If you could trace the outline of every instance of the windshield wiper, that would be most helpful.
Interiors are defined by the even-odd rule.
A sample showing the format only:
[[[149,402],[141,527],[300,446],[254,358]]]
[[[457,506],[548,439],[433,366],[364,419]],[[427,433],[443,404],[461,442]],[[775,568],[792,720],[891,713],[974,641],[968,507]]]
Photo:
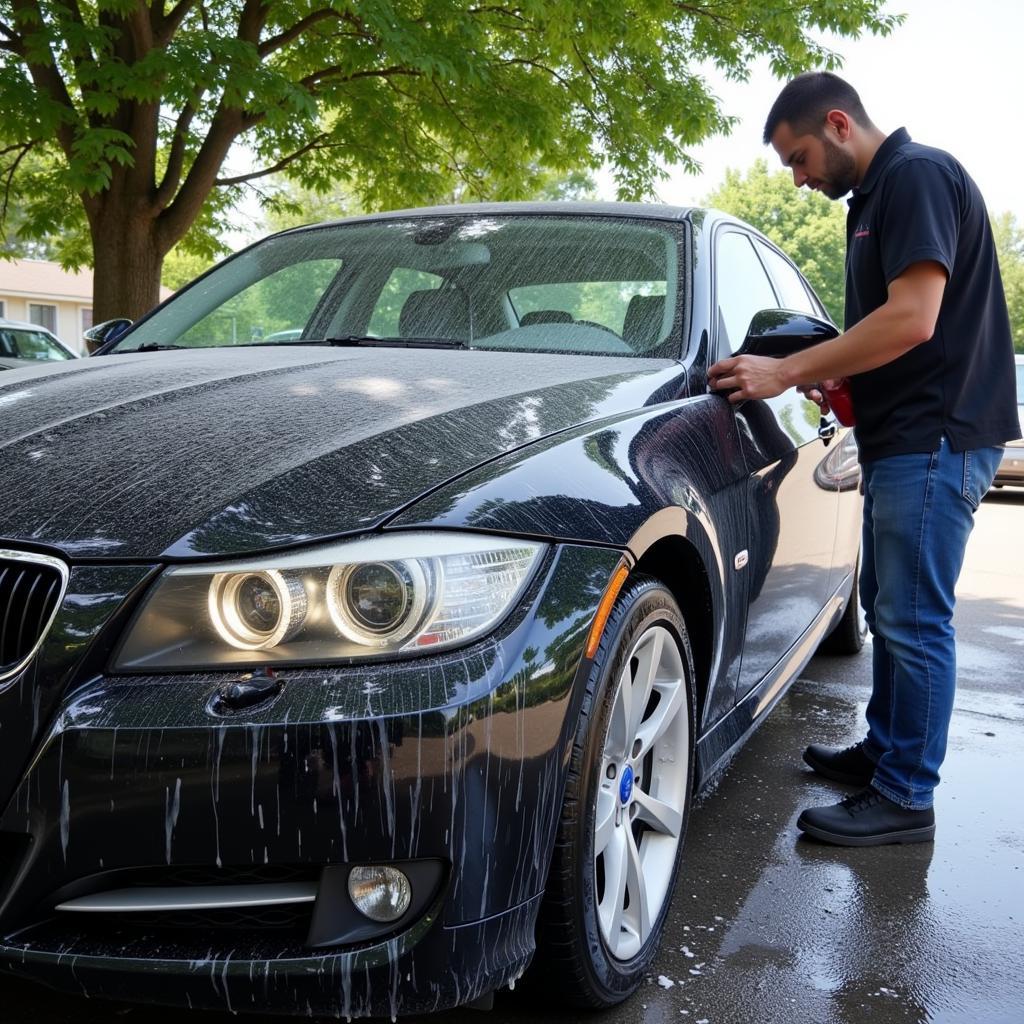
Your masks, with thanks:
[[[123,352],[143,352],[179,349],[196,349],[257,347],[288,347],[306,345],[347,347],[429,348],[460,349],[468,349],[468,343],[460,340],[424,337],[394,338],[386,338],[358,335],[347,335],[330,338],[240,342],[228,345],[192,346],[151,342],[142,344],[136,348],[119,350]]]
[[[424,337],[389,338],[358,335],[344,335],[346,336],[296,341],[289,344],[314,344],[345,347],[390,347],[466,349],[469,343],[461,340]]]

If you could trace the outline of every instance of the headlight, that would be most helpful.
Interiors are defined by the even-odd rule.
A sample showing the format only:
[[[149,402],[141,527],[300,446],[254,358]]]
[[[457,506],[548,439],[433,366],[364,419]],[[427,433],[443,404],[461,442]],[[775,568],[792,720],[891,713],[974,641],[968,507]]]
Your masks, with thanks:
[[[445,648],[470,641],[493,628],[520,597],[545,548],[542,544],[470,534],[416,532],[388,534],[284,555],[234,563],[180,566],[167,570],[147,596],[115,658],[114,670],[181,670],[210,667],[342,661]]]
[[[331,617],[341,634],[356,643],[374,647],[385,647],[402,636],[409,623],[419,621],[430,589],[423,567],[417,562],[391,562],[334,566],[327,582],[327,599]]]
[[[256,650],[274,647],[293,636],[303,623],[307,607],[307,596],[300,580],[286,579],[276,569],[264,572],[224,573],[215,575],[209,587],[208,604],[210,618],[219,635],[232,646],[246,650]]]
[[[860,485],[861,475],[856,437],[853,430],[849,430],[838,445],[829,452],[815,468],[814,478],[819,487],[828,490],[846,491],[855,489]]]

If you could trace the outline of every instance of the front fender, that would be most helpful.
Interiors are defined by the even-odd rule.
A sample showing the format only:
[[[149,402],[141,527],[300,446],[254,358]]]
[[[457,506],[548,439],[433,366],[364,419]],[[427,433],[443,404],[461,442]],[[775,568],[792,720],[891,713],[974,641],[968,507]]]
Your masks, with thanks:
[[[729,568],[747,545],[744,484],[747,473],[732,408],[721,397],[705,395],[657,405],[560,433],[480,467],[423,498],[389,522],[387,528],[466,529],[620,548],[639,561],[669,539],[683,540],[696,551],[708,580],[714,647],[708,682],[721,695],[741,637],[745,596],[741,578]],[[673,566],[657,558],[658,575],[671,585]]]
[[[706,395],[657,405],[561,432],[485,464],[423,497],[386,523],[387,528],[437,528],[468,529],[626,548],[656,512],[673,507],[683,510],[685,522],[700,523],[707,532],[718,533],[722,525],[715,513],[715,497],[744,478],[746,472],[735,421],[728,404],[718,398]]]

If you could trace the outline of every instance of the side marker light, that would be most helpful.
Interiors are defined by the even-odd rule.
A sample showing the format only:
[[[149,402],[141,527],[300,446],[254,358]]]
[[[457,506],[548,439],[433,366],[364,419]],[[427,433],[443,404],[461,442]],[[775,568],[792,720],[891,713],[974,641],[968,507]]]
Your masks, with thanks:
[[[615,601],[621,589],[629,575],[629,568],[622,564],[615,572],[601,600],[590,631],[585,653],[587,658],[592,658],[597,651],[602,633]]]

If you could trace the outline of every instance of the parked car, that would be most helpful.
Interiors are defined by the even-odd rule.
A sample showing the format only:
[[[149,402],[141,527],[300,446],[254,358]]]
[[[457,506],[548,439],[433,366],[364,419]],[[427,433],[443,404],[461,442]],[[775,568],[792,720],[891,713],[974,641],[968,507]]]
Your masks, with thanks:
[[[35,324],[0,318],[0,370],[12,369],[28,366],[37,366],[40,362],[59,361],[77,358],[75,354],[47,329]]]
[[[472,205],[392,213],[283,232],[236,254],[62,374],[8,373],[0,386],[0,619],[0,792],[0,963],[17,975],[88,996],[266,1012],[388,1016],[480,1004],[522,976],[581,1006],[610,1006],[635,991],[656,951],[676,882],[691,803],[769,712],[821,642],[854,653],[865,639],[855,591],[861,497],[854,439],[796,393],[735,406],[707,389],[707,365],[737,348],[777,354],[836,335],[821,304],[788,258],[750,227],[714,211],[628,204]]]
[[[1005,485],[1024,486],[1024,440],[1019,439],[1005,443],[1003,454],[992,486],[999,488]],[[1024,432],[1024,355],[1015,355],[1015,368],[1018,411],[1022,432]]]

